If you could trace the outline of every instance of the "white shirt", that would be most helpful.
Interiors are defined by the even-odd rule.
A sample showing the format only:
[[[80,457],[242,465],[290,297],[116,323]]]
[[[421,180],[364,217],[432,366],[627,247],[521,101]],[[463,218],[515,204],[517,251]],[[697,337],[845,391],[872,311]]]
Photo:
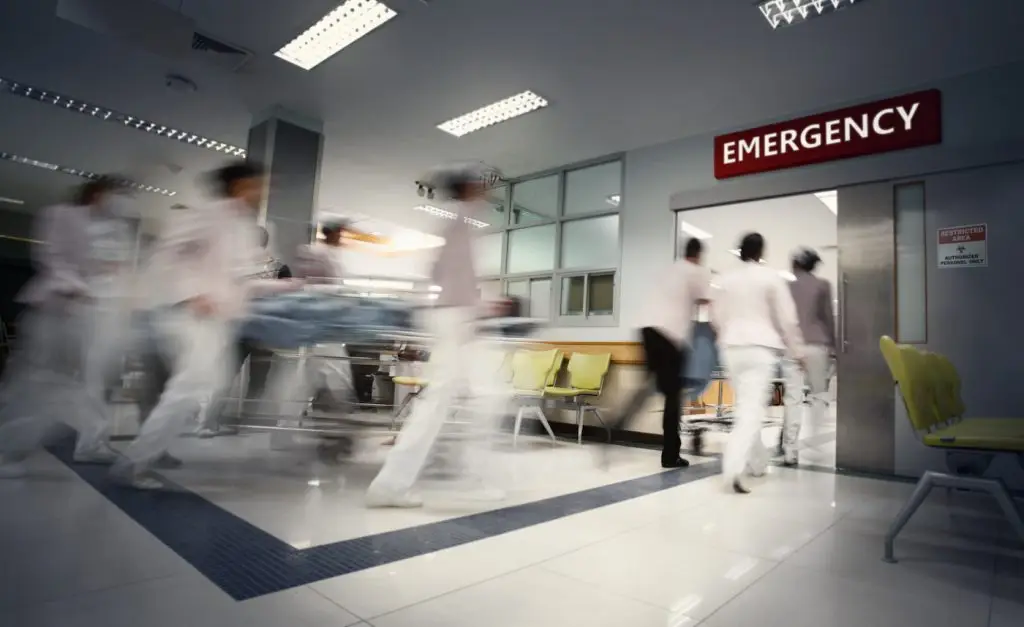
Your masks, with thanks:
[[[651,327],[659,330],[679,347],[689,345],[698,301],[708,298],[711,275],[707,268],[683,259],[673,264],[661,280],[655,280],[655,292],[644,317],[642,327]]]
[[[723,275],[716,280],[719,288],[712,296],[711,321],[717,329],[719,344],[724,347],[757,346],[780,350],[788,349],[795,358],[803,357],[803,342],[795,305],[787,282],[774,270],[762,264],[748,261],[741,267]]]

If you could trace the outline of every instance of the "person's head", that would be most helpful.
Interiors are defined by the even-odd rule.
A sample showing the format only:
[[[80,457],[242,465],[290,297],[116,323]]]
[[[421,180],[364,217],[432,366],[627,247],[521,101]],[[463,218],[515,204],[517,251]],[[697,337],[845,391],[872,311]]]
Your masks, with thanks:
[[[695,264],[699,264],[700,262],[703,249],[703,245],[700,239],[696,238],[690,238],[685,245],[684,254],[685,259]]]
[[[446,198],[461,202],[471,202],[485,199],[490,179],[500,178],[500,174],[495,169],[478,162],[445,166],[437,170],[426,179]]]
[[[338,247],[343,245],[343,237],[346,230],[346,223],[342,221],[331,221],[321,225],[321,231],[324,237],[324,244],[334,247]]]
[[[756,232],[747,234],[742,238],[739,249],[739,253],[740,259],[744,262],[759,262],[763,259],[765,244],[764,239],[762,235]]]
[[[802,248],[794,253],[793,258],[793,266],[794,272],[799,271],[809,273],[813,273],[821,261],[820,257],[816,251],[810,248]]]
[[[90,180],[79,187],[76,191],[74,200],[77,205],[84,206],[97,206],[101,204],[122,187],[122,184],[118,178],[113,176],[100,176],[102,177]]]
[[[262,201],[264,185],[264,171],[261,166],[247,161],[240,161],[225,166],[215,171],[213,179],[217,194],[223,198],[240,200],[254,209],[258,209]]]

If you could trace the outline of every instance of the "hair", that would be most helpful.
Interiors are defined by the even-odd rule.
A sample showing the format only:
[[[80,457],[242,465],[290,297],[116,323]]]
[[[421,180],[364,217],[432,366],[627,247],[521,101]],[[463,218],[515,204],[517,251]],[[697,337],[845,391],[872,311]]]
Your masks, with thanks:
[[[99,196],[114,192],[125,186],[125,179],[109,175],[105,175],[98,178],[90,180],[78,187],[75,193],[74,198],[75,203],[83,206],[93,204]]]
[[[699,257],[703,250],[703,245],[700,239],[694,237],[688,240],[685,246],[684,257],[688,259]]]
[[[740,259],[745,262],[754,261],[760,261],[763,255],[765,244],[763,236],[757,232],[751,233],[744,236],[741,241],[739,250],[740,254]]]
[[[804,272],[811,273],[815,270],[822,260],[815,251],[808,249],[805,250],[794,258],[793,263],[794,267]]]
[[[320,229],[324,236],[328,237],[333,234],[339,233],[345,231],[347,227],[347,223],[343,221],[330,221],[321,225]]]
[[[221,196],[226,198],[231,196],[235,184],[242,181],[263,176],[265,171],[261,165],[247,161],[238,161],[222,167],[214,171],[211,177],[212,181],[217,193]]]

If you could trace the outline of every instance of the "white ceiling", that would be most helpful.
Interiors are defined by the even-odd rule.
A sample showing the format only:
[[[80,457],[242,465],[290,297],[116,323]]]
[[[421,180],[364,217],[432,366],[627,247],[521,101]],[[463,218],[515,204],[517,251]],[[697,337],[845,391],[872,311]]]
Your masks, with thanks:
[[[869,0],[856,8],[773,32],[750,0],[562,0],[387,0],[400,16],[308,73],[273,57],[273,52],[334,6],[336,0],[160,0],[194,19],[201,30],[254,52],[256,58],[239,73],[227,73],[195,59],[166,59],[53,17],[55,0],[5,0],[0,7],[0,74],[236,145],[244,145],[252,116],[278,104],[323,121],[327,140],[319,207],[399,221],[406,226],[439,230],[441,220],[410,209],[419,202],[411,181],[426,168],[448,159],[483,159],[514,176],[703,132],[738,126],[909,87],[1024,57],[1018,25],[1024,22],[1024,3],[1001,0]],[[195,179],[222,159],[218,154],[0,94],[0,150],[95,172],[122,171],[182,193],[174,199],[141,195],[153,208],[200,199]],[[437,123],[529,88],[552,102],[546,110],[457,139],[434,128]],[[0,196],[24,196],[35,204],[58,197],[72,178],[0,163]],[[162,85],[167,72],[183,73],[200,87],[196,94],[172,92]]]

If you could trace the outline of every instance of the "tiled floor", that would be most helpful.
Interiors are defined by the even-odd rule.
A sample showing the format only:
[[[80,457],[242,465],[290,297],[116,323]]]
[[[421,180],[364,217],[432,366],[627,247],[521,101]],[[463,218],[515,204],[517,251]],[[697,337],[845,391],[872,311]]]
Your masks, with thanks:
[[[373,449],[357,464],[327,469],[294,452],[269,455],[257,438],[183,440],[180,453],[190,463],[174,479],[206,498],[133,500],[107,488],[98,474],[67,466],[48,454],[33,460],[33,478],[0,483],[0,617],[0,624],[25,627],[317,626],[424,627],[668,626],[850,627],[881,626],[1015,627],[1024,624],[1024,549],[1014,542],[991,502],[960,493],[933,495],[897,541],[898,565],[881,562],[883,533],[913,486],[812,470],[772,469],[748,497],[726,493],[713,473],[718,461],[710,458],[684,472],[657,473],[657,452],[618,449],[607,473],[594,465],[590,448],[532,442],[520,451],[501,451],[493,460],[497,476],[508,478],[509,502],[457,505],[438,490],[422,512],[365,512],[357,496],[373,469]],[[258,568],[302,571],[339,545],[360,565],[339,576],[307,579],[301,585],[237,602],[206,575],[227,558],[268,549],[261,533],[277,542],[278,561],[253,561],[251,578],[274,578]],[[436,542],[438,530],[470,538],[446,548],[408,547],[410,541]],[[254,546],[235,546],[237,524],[256,528]],[[209,507],[232,515],[211,516]]]

